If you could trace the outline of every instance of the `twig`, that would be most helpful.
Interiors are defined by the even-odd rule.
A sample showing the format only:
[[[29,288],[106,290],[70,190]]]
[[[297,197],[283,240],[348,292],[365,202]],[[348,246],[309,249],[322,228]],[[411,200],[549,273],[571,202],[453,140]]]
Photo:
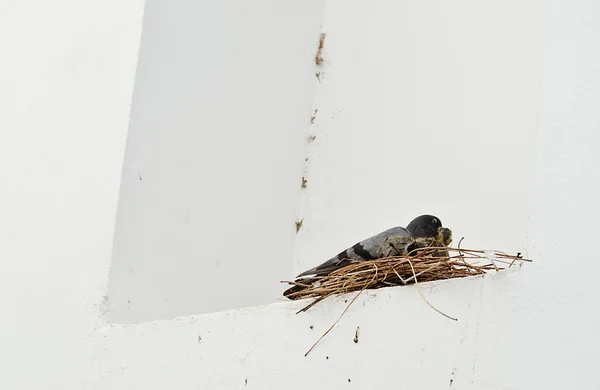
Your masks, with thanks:
[[[305,354],[305,358],[323,338],[328,334],[341,319],[343,316],[347,311],[352,304],[358,297],[366,288],[367,287],[365,287],[356,294],[356,295],[350,302],[346,307],[340,316],[327,330],[311,347]]]
[[[463,262],[463,263],[467,264],[467,263],[464,258],[460,249],[460,246],[462,242],[464,239],[464,237],[461,237],[457,246],[458,250],[458,253],[460,258]]]
[[[482,250],[442,247],[425,247],[418,249],[417,253],[410,251],[415,256],[394,256],[368,261],[356,261],[327,275],[304,278],[287,282],[291,287],[283,294],[290,299],[297,299],[314,298],[314,300],[299,312],[306,311],[329,296],[361,290],[366,288],[373,289],[396,285],[402,285],[419,282],[458,278],[484,274],[495,269],[494,264],[490,264],[490,253]],[[509,255],[499,251],[495,251],[495,266],[502,269],[512,266],[515,261],[530,262],[531,260]],[[439,257],[439,250],[444,251],[444,256]],[[397,248],[393,248],[396,252],[403,253]]]
[[[416,276],[412,263],[409,259],[408,261],[409,263],[413,272],[415,280],[415,284],[420,295],[425,302],[434,310],[440,314],[452,320],[457,321],[459,320],[456,318],[451,317],[448,315],[442,312],[433,306],[424,296],[421,291],[417,281]]]
[[[341,319],[343,316],[347,311],[352,304],[358,297],[363,291],[369,287],[370,283],[367,283],[356,295],[350,302],[346,307],[340,316],[330,327],[311,347],[305,354],[305,357],[309,354],[316,345],[326,336]],[[375,275],[372,280],[373,281],[374,280],[376,275],[377,275],[377,268],[376,271]]]

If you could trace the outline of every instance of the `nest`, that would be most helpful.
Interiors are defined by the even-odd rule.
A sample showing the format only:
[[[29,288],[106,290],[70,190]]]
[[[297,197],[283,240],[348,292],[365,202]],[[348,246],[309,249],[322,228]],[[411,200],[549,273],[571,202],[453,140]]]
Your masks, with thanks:
[[[434,247],[416,249],[405,256],[393,256],[370,261],[356,261],[327,275],[303,278],[292,281],[282,281],[293,286],[284,292],[284,296],[292,300],[311,298],[317,298],[300,311],[305,311],[327,297],[350,292],[386,287],[412,284],[416,283],[481,275],[491,271],[499,271],[530,260],[522,258],[520,254],[514,256],[498,251],[475,250],[446,247],[442,250]]]

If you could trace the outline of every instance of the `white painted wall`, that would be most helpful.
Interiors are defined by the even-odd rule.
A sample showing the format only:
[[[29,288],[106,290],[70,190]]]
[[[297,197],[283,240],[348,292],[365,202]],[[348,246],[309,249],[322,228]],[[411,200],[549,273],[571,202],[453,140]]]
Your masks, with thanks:
[[[53,1],[3,1],[0,6],[0,45],[4,48],[0,65],[0,235],[0,306],[2,310],[0,325],[0,389],[89,389],[98,374],[89,364],[101,350],[83,350],[84,343],[100,320],[98,310],[106,290],[119,186],[143,12],[143,2],[61,0]]]
[[[281,286],[273,282],[289,275],[307,134],[315,88],[314,54],[322,16],[323,0],[291,4],[275,0],[202,2],[190,0],[176,3],[160,1],[147,1],[119,203],[109,288],[110,320],[123,323],[140,322],[272,302],[281,295]]]
[[[291,277],[323,261],[360,240],[392,226],[405,225],[418,214],[433,213],[467,240],[463,245],[524,252],[533,153],[539,101],[543,22],[542,2],[510,3],[487,7],[473,7],[468,1],[450,6],[442,2],[329,2],[325,8],[321,0],[293,5],[270,0],[255,2],[230,2],[200,5],[192,0],[175,4],[156,1],[147,2],[115,233],[109,289],[110,321],[124,324],[273,302],[281,297],[281,287],[271,282]],[[320,31],[325,32],[324,63],[317,67],[314,56]],[[296,243],[295,220],[304,221]],[[305,190],[300,189],[302,175],[309,181]],[[508,33],[504,27],[508,19],[512,27]],[[317,110],[312,126],[309,118]]]
[[[420,299],[415,286],[380,290],[360,297],[335,329],[306,359],[303,354],[344,309],[343,297],[328,300],[307,313],[294,315],[303,302],[289,302],[135,325],[107,325],[101,311],[106,290],[123,155],[141,26],[142,4],[63,2],[11,2],[7,13],[0,12],[1,37],[13,36],[6,58],[20,58],[19,63],[2,63],[0,98],[11,109],[1,115],[0,248],[0,306],[5,314],[0,324],[0,362],[5,369],[0,377],[0,388],[49,389],[204,388],[303,388],[315,382],[324,388],[401,386],[415,388],[531,389],[598,388],[600,384],[594,373],[600,317],[596,304],[598,272],[587,248],[596,233],[599,159],[592,148],[600,139],[600,54],[594,48],[600,38],[600,10],[593,1],[555,1],[529,9],[512,2],[493,10],[480,4],[462,3],[436,20],[450,23],[446,37],[456,36],[453,46],[468,51],[468,37],[478,35],[498,53],[522,52],[526,59],[500,56],[508,68],[523,66],[529,70],[520,82],[497,61],[502,80],[509,85],[528,85],[513,92],[515,101],[530,95],[519,106],[497,90],[505,84],[490,76],[493,87],[480,89],[482,96],[462,95],[476,108],[488,108],[495,119],[522,126],[539,106],[539,135],[534,146],[529,137],[520,150],[535,149],[535,164],[529,159],[529,172],[535,171],[534,185],[510,199],[518,209],[531,191],[527,245],[535,263],[512,272],[487,277],[434,283],[420,287],[435,306],[459,319],[453,323],[434,312]],[[316,140],[331,140],[312,147],[309,184],[318,183],[306,193],[300,210],[307,224],[295,247],[296,270],[305,266],[308,249],[355,240],[353,226],[371,230],[395,221],[387,212],[379,219],[362,210],[359,200],[391,204],[391,196],[344,198],[329,208],[319,204],[333,203],[339,194],[318,182],[328,177],[335,187],[337,174],[319,176],[328,166],[322,157],[328,144],[339,154],[335,120],[322,115]],[[331,113],[336,99],[353,114],[339,122],[361,119],[357,129],[370,128],[382,114],[370,103],[379,93],[375,84],[359,80],[361,107],[336,94],[348,72],[335,70],[346,62],[360,70],[365,57],[357,44],[356,61],[344,60],[346,42],[341,33],[357,38],[342,20],[358,10],[329,1],[323,15],[331,45],[326,47],[325,78],[315,94],[320,113]],[[504,198],[472,197],[474,215],[462,217],[453,190],[446,206],[440,201],[434,211],[451,227],[469,237],[474,246],[487,245],[484,228],[508,230],[489,244],[510,247],[520,245],[520,223],[488,219]],[[353,225],[332,229],[327,244],[316,244],[318,207],[334,218],[347,204],[355,211]],[[415,14],[397,26],[421,19],[409,32],[442,36],[424,27],[437,9],[423,7],[404,10],[397,15]],[[356,13],[369,32],[382,29],[387,3],[382,2]],[[432,95],[431,112],[440,112],[447,105],[464,107],[460,122],[478,123],[470,107]],[[346,145],[349,154],[372,141],[355,130]],[[464,76],[465,84],[479,89],[477,72],[485,69],[476,66]],[[469,159],[466,173],[477,178],[484,160]],[[451,72],[440,90],[453,96]],[[514,35],[533,44],[529,51],[510,38]],[[363,163],[378,167],[383,157],[376,155]],[[482,66],[496,63],[493,56],[482,55]],[[415,76],[430,62],[414,62]],[[354,178],[343,163],[339,165],[340,175]],[[359,344],[352,342],[356,325],[361,327]],[[479,102],[488,100],[497,101],[496,111]],[[468,25],[476,20],[481,30],[469,33]],[[538,31],[545,22],[544,45]],[[521,173],[519,183],[527,182],[529,174]],[[485,191],[490,184],[474,178]],[[437,75],[439,67],[431,65],[430,75]],[[425,73],[413,80],[428,81]],[[459,115],[448,107],[447,116]],[[375,73],[394,74],[379,68]],[[391,141],[383,139],[384,150]]]
[[[315,106],[319,110],[313,131],[317,136],[310,152],[308,174],[309,184],[302,211],[304,223],[296,248],[294,275],[325,260],[363,239],[393,226],[408,224],[418,214],[435,214],[453,231],[457,240],[464,236],[463,248],[494,248],[514,253],[524,251],[535,140],[538,124],[544,9],[542,1],[482,3],[470,1],[446,2],[333,1],[327,3],[323,29],[327,34],[324,53],[323,81],[318,87]]]

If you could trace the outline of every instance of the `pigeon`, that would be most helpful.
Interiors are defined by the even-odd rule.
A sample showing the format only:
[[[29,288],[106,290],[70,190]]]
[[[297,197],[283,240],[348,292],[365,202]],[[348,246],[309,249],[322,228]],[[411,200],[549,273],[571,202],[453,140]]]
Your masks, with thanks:
[[[451,230],[443,227],[440,219],[431,215],[421,215],[410,222],[406,228],[398,226],[391,228],[358,243],[318,266],[299,274],[297,278],[308,275],[322,276],[344,267],[355,261],[364,261],[373,260],[393,255],[405,255],[414,249],[429,246],[447,246],[452,240]],[[425,242],[419,241],[419,239],[430,239]],[[398,254],[396,249],[403,253]]]
[[[412,237],[391,237],[384,240],[381,246],[382,257],[416,255],[420,253],[420,249],[429,248],[441,248],[427,253],[432,257],[438,258],[449,257],[449,254],[446,248],[448,246],[444,242],[449,244],[451,240],[451,230],[443,227],[440,230],[440,234],[437,238],[425,237],[414,238]],[[445,241],[443,239],[443,237],[449,238]]]
[[[422,248],[444,246],[436,238],[426,237],[416,238],[399,236],[395,236],[384,239],[380,246],[381,258],[393,256],[405,256],[409,254],[416,254],[417,250]]]

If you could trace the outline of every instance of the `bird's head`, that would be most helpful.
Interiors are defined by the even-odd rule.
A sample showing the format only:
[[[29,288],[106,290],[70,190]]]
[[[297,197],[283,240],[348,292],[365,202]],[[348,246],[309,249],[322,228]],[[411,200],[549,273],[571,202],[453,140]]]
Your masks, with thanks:
[[[449,246],[452,241],[452,231],[449,229],[444,227],[440,227],[438,230],[437,240],[442,243],[446,246]]]
[[[440,219],[434,216],[430,215],[421,215],[410,222],[406,228],[414,238],[421,237],[426,237],[437,238],[440,233],[440,229],[442,228],[442,224]]]

